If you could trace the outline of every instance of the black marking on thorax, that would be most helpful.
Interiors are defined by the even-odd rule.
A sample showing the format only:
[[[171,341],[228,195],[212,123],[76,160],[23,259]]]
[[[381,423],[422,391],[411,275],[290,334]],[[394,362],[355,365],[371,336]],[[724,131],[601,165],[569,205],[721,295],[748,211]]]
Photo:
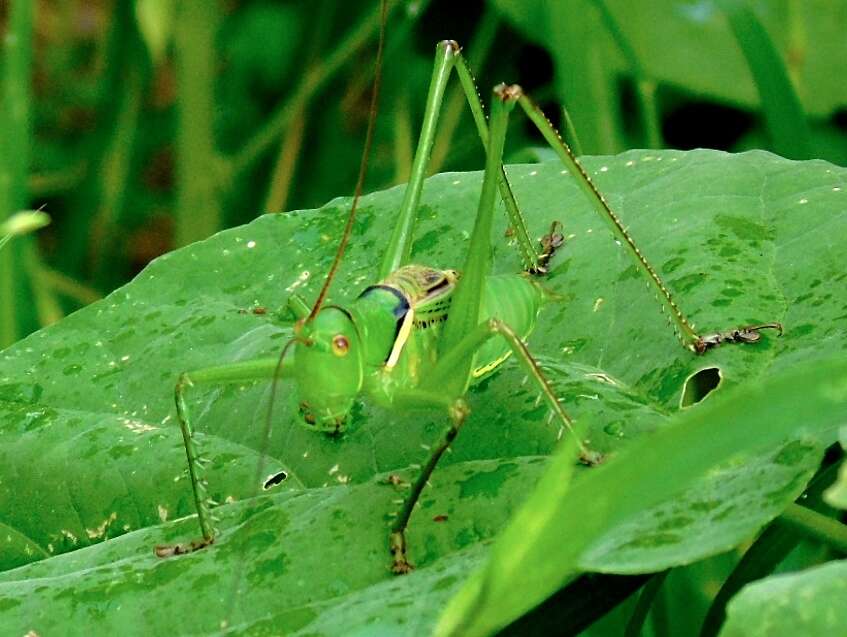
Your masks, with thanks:
[[[363,298],[371,294],[376,290],[384,290],[389,292],[395,296],[398,300],[397,305],[392,310],[395,321],[395,328],[392,340],[393,344],[397,340],[404,320],[411,307],[409,300],[402,291],[394,287],[383,284],[376,284],[366,287],[360,294],[358,298]],[[389,351],[384,362],[386,362],[392,351]]]
[[[426,319],[415,319],[413,323],[416,329],[426,329],[432,326],[445,322],[447,319],[447,313],[437,317]]]
[[[408,298],[398,289],[392,286],[381,284],[377,284],[366,287],[360,294],[358,298],[363,298],[367,296],[375,290],[379,289],[388,291],[398,298],[399,303],[393,310],[394,317],[399,321],[403,318],[410,308],[410,304]]]

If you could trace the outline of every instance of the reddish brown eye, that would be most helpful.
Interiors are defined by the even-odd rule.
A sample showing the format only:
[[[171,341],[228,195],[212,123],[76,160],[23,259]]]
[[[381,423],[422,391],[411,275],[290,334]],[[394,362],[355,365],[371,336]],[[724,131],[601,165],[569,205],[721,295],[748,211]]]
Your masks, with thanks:
[[[333,353],[337,356],[344,356],[348,353],[349,347],[349,342],[347,338],[343,335],[340,334],[333,337],[332,343],[332,347]]]

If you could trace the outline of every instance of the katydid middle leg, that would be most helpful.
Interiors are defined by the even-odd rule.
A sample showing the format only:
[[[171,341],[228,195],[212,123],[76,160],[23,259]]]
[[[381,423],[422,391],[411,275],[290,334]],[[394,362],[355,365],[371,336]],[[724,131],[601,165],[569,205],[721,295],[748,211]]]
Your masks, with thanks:
[[[156,546],[155,553],[160,557],[167,557],[192,552],[214,543],[216,533],[212,508],[216,503],[211,500],[207,493],[207,483],[202,471],[207,462],[198,449],[188,403],[186,399],[189,388],[204,384],[230,384],[278,378],[282,374],[290,375],[290,359],[280,358],[261,359],[207,368],[181,374],[175,388],[175,402],[186,454],[188,471],[201,534],[201,538],[182,544]],[[257,474],[262,473],[259,467]]]
[[[499,336],[505,340],[511,351],[547,401],[551,410],[551,416],[559,422],[559,439],[566,429],[574,435],[573,421],[564,409],[538,365],[521,339],[506,323],[495,318],[491,318],[479,325],[459,343],[457,347],[440,360],[423,389],[443,387],[450,379],[461,373],[465,362],[473,359],[474,355],[489,339]],[[391,526],[389,546],[392,557],[392,571],[397,574],[409,573],[413,567],[407,558],[407,544],[405,534],[411,515],[420,496],[441,458],[456,438],[470,412],[463,398],[448,399],[451,423],[421,469]],[[581,440],[576,439],[580,462],[592,466],[602,461],[602,455],[588,448]],[[402,396],[398,396],[398,404],[405,402]]]

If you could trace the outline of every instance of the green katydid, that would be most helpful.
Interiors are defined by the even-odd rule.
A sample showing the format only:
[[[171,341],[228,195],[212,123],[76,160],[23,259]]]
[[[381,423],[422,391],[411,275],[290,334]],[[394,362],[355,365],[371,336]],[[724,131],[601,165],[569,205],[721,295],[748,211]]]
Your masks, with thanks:
[[[495,372],[512,355],[548,403],[561,434],[573,424],[525,344],[547,295],[539,282],[562,239],[555,221],[538,248],[532,241],[501,163],[509,113],[518,104],[552,147],[599,215],[607,221],[616,240],[629,252],[662,303],[682,345],[698,354],[724,342],[758,342],[762,328],[782,329],[778,322],[753,325],[705,335],[698,334],[583,168],[538,107],[515,85],[501,84],[494,88],[490,120],[486,119],[471,73],[455,41],[439,42],[418,148],[395,226],[380,267],[378,280],[345,308],[324,302],[350,235],[367,160],[375,113],[373,108],[358,186],[336,256],[316,301],[311,306],[295,295],[287,305],[298,318],[294,335],[278,357],[183,372],[176,387],[175,396],[202,538],[187,544],[157,548],[157,555],[166,556],[197,550],[214,542],[213,518],[202,473],[202,461],[194,439],[186,392],[195,384],[234,383],[260,379],[295,380],[304,426],[335,436],[343,431],[348,413],[358,397],[397,409],[420,406],[444,408],[449,417],[449,426],[424,463],[389,531],[389,545],[394,573],[406,573],[413,567],[407,558],[406,528],[422,491],[444,452],[449,448],[469,414],[464,397],[470,385]],[[410,263],[417,210],[445,87],[455,68],[487,155],[479,206],[465,262],[459,272]],[[492,275],[492,221],[498,192],[504,204],[525,272],[509,275]],[[598,454],[578,440],[580,460],[591,465],[601,460]],[[377,85],[383,44],[377,58]]]

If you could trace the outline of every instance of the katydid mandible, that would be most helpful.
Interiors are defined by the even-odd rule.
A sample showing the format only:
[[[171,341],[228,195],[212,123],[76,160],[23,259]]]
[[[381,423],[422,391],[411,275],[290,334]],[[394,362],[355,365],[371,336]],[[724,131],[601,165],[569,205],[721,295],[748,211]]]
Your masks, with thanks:
[[[515,85],[499,84],[493,91],[490,121],[486,119],[473,77],[455,41],[439,42],[420,137],[398,219],[381,264],[377,282],[369,286],[347,307],[324,303],[328,290],[349,238],[364,175],[375,115],[382,45],[381,39],[369,129],[356,192],[336,257],[316,302],[311,306],[294,295],[287,304],[297,317],[294,337],[286,344],[280,357],[219,366],[183,373],[176,386],[175,396],[202,538],[186,544],[157,548],[157,555],[169,556],[199,549],[214,543],[213,517],[186,396],[188,388],[198,384],[238,383],[261,379],[294,379],[304,426],[333,436],[343,432],[348,413],[359,396],[389,408],[440,407],[449,415],[448,429],[430,452],[391,526],[388,541],[393,573],[406,573],[413,568],[407,556],[406,531],[412,512],[437,463],[459,432],[470,413],[464,397],[470,385],[497,371],[508,358],[514,357],[548,403],[560,435],[566,430],[573,432],[573,424],[525,344],[547,296],[539,282],[563,240],[556,221],[537,247],[531,239],[501,162],[509,113],[518,104],[545,138],[599,215],[608,223],[616,240],[629,252],[663,306],[681,344],[698,355],[724,342],[747,343],[758,342],[762,328],[783,329],[779,323],[752,325],[704,335],[698,334],[584,169],[539,108]],[[458,271],[410,263],[416,217],[445,87],[452,71],[456,71],[487,155],[479,205],[465,263]],[[525,271],[510,275],[493,275],[491,239],[495,200],[500,193]],[[602,459],[582,441],[577,441],[580,462],[592,465]]]

